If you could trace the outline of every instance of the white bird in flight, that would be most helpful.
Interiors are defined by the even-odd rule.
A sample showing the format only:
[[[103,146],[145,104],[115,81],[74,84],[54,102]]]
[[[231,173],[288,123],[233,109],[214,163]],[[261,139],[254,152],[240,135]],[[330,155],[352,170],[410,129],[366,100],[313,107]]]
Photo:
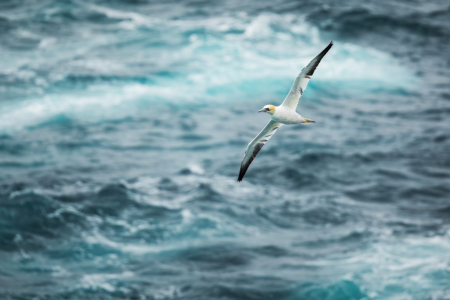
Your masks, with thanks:
[[[242,181],[245,174],[250,165],[258,153],[267,141],[271,138],[278,128],[285,124],[289,125],[296,124],[302,124],[315,123],[315,122],[302,116],[295,111],[299,100],[305,90],[310,79],[321,60],[334,44],[331,41],[330,44],[307,65],[297,76],[292,86],[288,95],[280,106],[268,105],[264,106],[259,112],[265,112],[269,114],[271,118],[270,122],[265,127],[248,145],[242,161],[238,178],[238,182]]]

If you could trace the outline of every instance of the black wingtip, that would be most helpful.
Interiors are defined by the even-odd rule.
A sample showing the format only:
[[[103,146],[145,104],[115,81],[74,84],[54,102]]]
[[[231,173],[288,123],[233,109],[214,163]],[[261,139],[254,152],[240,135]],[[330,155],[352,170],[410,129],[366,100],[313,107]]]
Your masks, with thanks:
[[[309,71],[306,75],[308,76],[312,76],[313,75],[315,70],[321,61],[323,57],[324,57],[334,44],[333,45],[333,41],[331,41],[328,46],[313,59],[308,66],[310,66],[312,62],[313,64]]]
[[[250,164],[253,159],[249,159],[251,160],[245,164],[241,164],[241,165],[238,178],[237,181],[240,182],[242,181]]]
[[[241,182],[245,174],[245,172],[242,167],[241,167],[237,181],[240,182]]]
[[[321,58],[327,53],[334,44],[332,40],[329,44],[319,55]]]

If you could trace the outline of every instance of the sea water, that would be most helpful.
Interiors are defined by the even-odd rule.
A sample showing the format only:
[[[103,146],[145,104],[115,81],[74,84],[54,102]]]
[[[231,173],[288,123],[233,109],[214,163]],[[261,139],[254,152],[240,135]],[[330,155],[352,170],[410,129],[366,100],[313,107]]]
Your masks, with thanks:
[[[11,0],[0,3],[0,299],[446,299],[450,299],[450,5],[445,1],[315,1],[155,1]],[[256,113],[266,104],[280,105],[298,72],[333,39],[335,43],[314,74],[299,104],[298,113],[317,122],[307,126],[283,126],[260,152],[241,183],[236,182],[245,147],[268,122],[268,115]]]

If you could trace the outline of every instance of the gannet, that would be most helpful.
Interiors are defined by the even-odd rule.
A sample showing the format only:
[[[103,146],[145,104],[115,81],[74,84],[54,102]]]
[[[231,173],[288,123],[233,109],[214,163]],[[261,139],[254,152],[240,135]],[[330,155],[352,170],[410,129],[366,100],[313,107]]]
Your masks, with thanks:
[[[333,45],[332,40],[329,45],[308,64],[297,76],[286,98],[280,106],[275,106],[270,104],[265,106],[257,112],[269,113],[271,119],[262,131],[248,144],[242,161],[238,178],[238,182],[241,182],[247,170],[254,159],[266,142],[272,137],[279,127],[285,124],[289,125],[298,124],[305,124],[314,123],[316,122],[302,116],[295,111],[300,98],[305,90],[310,79],[322,59]]]

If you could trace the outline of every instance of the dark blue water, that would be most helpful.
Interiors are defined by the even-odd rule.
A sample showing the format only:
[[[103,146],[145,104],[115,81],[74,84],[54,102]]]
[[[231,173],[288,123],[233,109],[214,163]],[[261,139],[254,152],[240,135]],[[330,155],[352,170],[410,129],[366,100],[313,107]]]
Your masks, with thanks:
[[[9,0],[0,3],[0,299],[434,299],[450,299],[450,4],[446,1],[347,1],[343,3],[329,0],[232,2],[184,1],[45,1]],[[264,147],[239,185],[236,181],[245,147],[267,122],[268,116],[256,112],[265,104],[280,104],[299,70],[332,40],[336,43],[316,71],[297,111],[317,122],[310,126],[284,126]]]

